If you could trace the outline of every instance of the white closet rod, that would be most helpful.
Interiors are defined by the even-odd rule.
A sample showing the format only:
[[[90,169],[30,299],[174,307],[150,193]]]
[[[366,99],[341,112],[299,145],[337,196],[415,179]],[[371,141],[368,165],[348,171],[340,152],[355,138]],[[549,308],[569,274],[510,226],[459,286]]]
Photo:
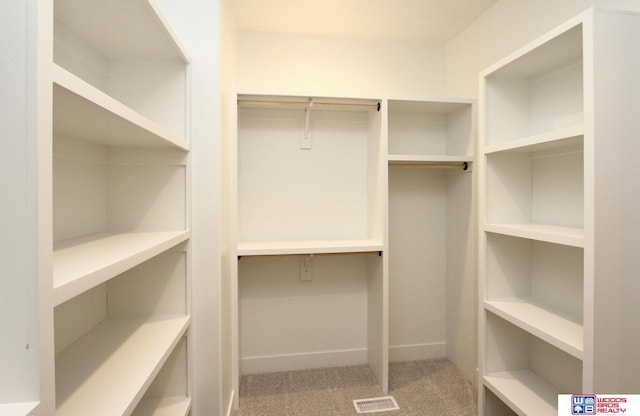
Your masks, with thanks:
[[[237,102],[239,107],[261,107],[284,108],[294,108],[305,109],[309,107],[309,102],[291,101],[278,101],[272,100],[268,101],[262,100],[251,100],[239,99]],[[321,102],[313,101],[312,108],[317,109],[351,110],[380,110],[380,103],[371,104],[359,103],[343,103]]]

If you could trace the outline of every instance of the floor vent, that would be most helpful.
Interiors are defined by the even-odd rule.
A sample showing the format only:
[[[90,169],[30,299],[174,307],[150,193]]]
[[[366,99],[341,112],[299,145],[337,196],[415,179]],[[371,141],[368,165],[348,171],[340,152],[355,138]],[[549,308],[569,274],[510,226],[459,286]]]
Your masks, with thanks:
[[[371,413],[389,411],[395,410],[399,410],[399,407],[395,399],[391,396],[384,397],[374,398],[354,400],[354,405],[358,413]]]

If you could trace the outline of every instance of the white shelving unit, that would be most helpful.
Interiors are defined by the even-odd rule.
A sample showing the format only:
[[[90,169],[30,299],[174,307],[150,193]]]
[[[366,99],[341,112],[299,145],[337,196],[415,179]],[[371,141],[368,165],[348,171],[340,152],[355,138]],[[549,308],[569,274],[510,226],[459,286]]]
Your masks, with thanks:
[[[235,392],[242,374],[368,363],[385,393],[388,389],[388,362],[443,357],[470,368],[461,356],[473,357],[473,328],[459,329],[457,322],[464,305],[473,303],[473,289],[462,295],[463,287],[473,287],[473,230],[472,201],[475,121],[473,101],[444,100],[364,99],[245,94],[239,94],[237,139],[231,144],[238,175],[229,181],[238,189],[231,208],[237,241],[231,242],[239,261],[231,266],[236,286],[232,308],[235,312]],[[447,338],[446,331],[462,334]]]
[[[638,47],[630,39],[638,35],[640,18],[637,14],[591,9],[481,73],[480,182],[480,364],[479,406],[482,415],[557,415],[557,395],[561,393],[638,391],[638,383],[622,360],[640,345],[640,340],[635,334],[614,353],[602,333],[619,334],[630,316],[637,316],[637,306],[616,307],[607,286],[622,291],[630,290],[639,261],[623,247],[637,245],[638,237],[624,229],[638,220],[638,203],[632,202],[633,209],[614,205],[637,199],[637,190],[616,184],[634,174],[631,161],[638,147],[634,140],[640,130],[636,115],[626,110],[628,91],[640,91],[636,75],[640,64]]]
[[[382,126],[383,113],[378,107],[380,100],[322,97],[270,96],[247,93],[238,95],[237,166],[236,224],[238,240],[232,243],[237,257],[237,292],[233,301],[237,315],[236,330],[235,389],[237,393],[241,374],[326,366],[369,363],[383,390],[387,390],[385,244],[383,238],[383,202],[385,198],[385,177]]]
[[[44,189],[40,204],[52,214],[50,255],[50,280],[55,358],[51,388],[55,393],[54,409],[43,409],[43,414],[70,415],[187,415],[190,408],[187,349],[190,323],[189,268],[189,86],[188,57],[153,1],[54,0],[53,5],[43,9],[43,28],[53,40],[52,61],[42,63],[53,102],[47,108],[51,123],[49,164],[54,172],[50,189]]]
[[[388,218],[390,322],[390,361],[400,361],[448,357],[459,366],[473,368],[463,363],[464,351],[473,343],[473,326],[461,330],[459,323],[466,304],[473,300],[473,290],[464,293],[464,287],[473,287],[475,275],[472,271],[474,257],[467,248],[474,242],[473,203],[473,175],[475,119],[473,101],[388,99]],[[466,351],[469,357],[473,357],[473,351]]]

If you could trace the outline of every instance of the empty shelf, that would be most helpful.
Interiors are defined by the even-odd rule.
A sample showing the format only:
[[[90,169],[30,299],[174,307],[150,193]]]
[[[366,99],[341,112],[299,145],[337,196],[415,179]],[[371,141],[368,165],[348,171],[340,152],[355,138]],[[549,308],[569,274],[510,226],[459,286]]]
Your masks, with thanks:
[[[567,227],[538,224],[486,224],[483,229],[488,232],[523,238],[577,247],[584,248],[584,230],[580,228]]]
[[[135,233],[119,234],[95,234],[85,237],[62,241],[54,246],[53,262],[54,304],[58,305],[155,256],[189,238],[190,233],[186,231]]]
[[[557,396],[559,392],[555,387],[543,378],[529,370],[519,370],[489,374],[484,377],[484,384],[491,389],[494,393],[520,416],[534,415],[539,416],[557,416]]]
[[[283,241],[261,242],[242,242],[238,243],[238,256],[252,256],[285,255],[310,254],[331,254],[354,253],[378,252],[383,250],[383,244],[376,240],[327,240],[325,241]]]
[[[53,64],[54,86],[53,126],[55,131],[70,137],[78,138],[109,146],[142,147],[173,147],[184,150],[188,150],[188,144],[181,138],[176,138],[167,130],[74,75],[66,70]]]
[[[129,414],[133,411],[143,395],[188,327],[191,319],[187,316],[157,317],[145,320],[139,319],[118,319],[103,321],[86,335],[61,352],[56,358],[56,390],[57,406],[56,416],[115,416]]]
[[[573,317],[563,312],[538,303],[527,298],[509,298],[485,301],[485,308],[506,320],[558,348],[579,359],[583,357],[583,326]]]
[[[487,154],[502,152],[535,152],[557,148],[581,146],[583,142],[584,129],[584,125],[579,125],[568,128],[561,129],[518,139],[507,141],[485,147],[484,152]]]

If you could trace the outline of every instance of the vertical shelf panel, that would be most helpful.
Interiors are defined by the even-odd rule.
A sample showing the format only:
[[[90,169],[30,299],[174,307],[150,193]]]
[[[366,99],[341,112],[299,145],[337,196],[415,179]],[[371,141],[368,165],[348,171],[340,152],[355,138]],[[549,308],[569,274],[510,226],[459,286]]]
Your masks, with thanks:
[[[39,45],[38,13],[32,2],[12,1],[0,3],[0,22],[3,38],[0,55],[0,65],[2,69],[2,84],[0,98],[2,137],[2,149],[0,153],[0,186],[2,193],[0,216],[3,220],[0,238],[0,262],[3,266],[0,281],[0,381],[0,415],[29,415],[39,402],[48,397],[40,391],[40,385],[47,382],[42,360],[50,352],[39,321],[48,316],[41,303],[47,296],[40,291],[47,285],[36,256],[41,250],[48,234],[38,228],[40,219],[46,224],[46,200],[43,204],[40,186],[44,188],[47,179],[39,165],[40,143],[46,143],[46,136],[39,127],[46,129],[48,117],[40,110],[39,99],[46,99],[46,74],[34,64],[47,54],[48,49]],[[38,9],[46,17],[46,5]]]

